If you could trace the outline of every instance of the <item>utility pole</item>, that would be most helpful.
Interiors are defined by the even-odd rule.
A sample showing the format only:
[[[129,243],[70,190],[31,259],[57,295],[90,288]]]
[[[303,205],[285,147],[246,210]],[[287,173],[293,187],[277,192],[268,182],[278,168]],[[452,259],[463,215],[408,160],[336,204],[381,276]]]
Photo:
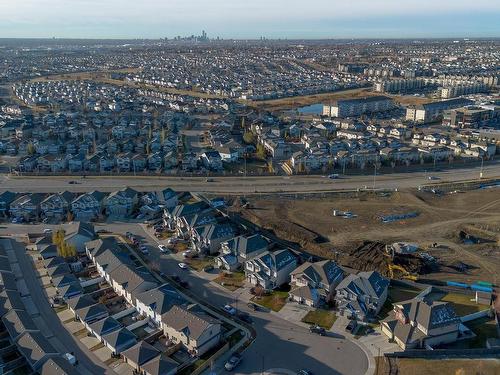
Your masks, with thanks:
[[[479,180],[481,180],[483,176],[483,169],[484,159],[481,155],[481,165],[480,169]]]

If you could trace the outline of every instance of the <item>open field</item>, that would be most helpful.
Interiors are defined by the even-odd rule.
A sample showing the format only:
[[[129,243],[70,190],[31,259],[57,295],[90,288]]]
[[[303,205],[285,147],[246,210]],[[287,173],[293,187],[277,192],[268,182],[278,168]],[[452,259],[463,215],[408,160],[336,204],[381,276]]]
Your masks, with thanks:
[[[397,359],[391,359],[390,364],[388,359],[378,357],[377,362],[378,366],[375,372],[378,375],[400,374],[403,375],[473,375],[500,375],[500,360],[496,359],[440,359],[434,360],[401,358]]]
[[[300,244],[307,250],[320,256],[339,260],[343,264],[349,265],[350,260],[348,255],[364,241],[378,241],[389,244],[400,241],[416,243],[419,247],[437,259],[440,267],[438,271],[426,276],[434,279],[459,280],[467,282],[482,280],[497,283],[500,269],[500,189],[489,189],[439,196],[429,193],[410,191],[401,191],[388,196],[360,193],[345,194],[338,197],[312,200],[300,200],[250,199],[250,209],[239,209],[244,217],[275,232],[278,236]],[[380,216],[385,215],[404,214],[417,211],[418,217],[383,224]],[[480,243],[465,245],[459,236],[461,231],[481,238]],[[334,217],[332,213],[334,209],[342,211],[349,211],[358,216],[353,218]],[[439,245],[435,248],[430,246],[434,243]]]

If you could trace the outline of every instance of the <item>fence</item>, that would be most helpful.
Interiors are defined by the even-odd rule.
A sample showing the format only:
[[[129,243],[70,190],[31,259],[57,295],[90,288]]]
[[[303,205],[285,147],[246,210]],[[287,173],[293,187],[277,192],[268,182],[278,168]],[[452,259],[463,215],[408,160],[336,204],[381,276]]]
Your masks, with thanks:
[[[217,359],[226,352],[229,348],[229,343],[226,343],[225,345],[210,357],[200,366],[193,371],[192,370],[191,375],[198,375],[200,374],[206,369]]]
[[[385,356],[389,358],[430,358],[428,359],[437,358],[487,358],[485,357],[494,358],[500,358],[500,348],[496,348],[490,349],[483,348],[479,349],[445,349],[423,350],[407,350],[403,352],[386,353]]]

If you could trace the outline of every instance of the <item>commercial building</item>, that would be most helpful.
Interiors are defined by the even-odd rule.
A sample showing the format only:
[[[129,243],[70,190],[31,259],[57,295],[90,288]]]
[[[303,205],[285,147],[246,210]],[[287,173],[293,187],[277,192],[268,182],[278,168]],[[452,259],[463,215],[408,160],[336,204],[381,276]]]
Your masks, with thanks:
[[[406,120],[410,121],[423,122],[429,122],[434,121],[441,117],[444,111],[451,109],[459,108],[464,106],[473,104],[472,100],[461,98],[456,98],[458,99],[453,99],[442,101],[413,106],[409,106],[406,111]]]
[[[394,108],[394,103],[392,99],[385,96],[372,96],[370,97],[355,99],[339,100],[334,104],[330,106],[328,105],[324,105],[323,110],[323,115],[333,117],[346,117],[357,116],[368,113],[373,113],[386,111]]]
[[[472,107],[467,107],[444,111],[443,116],[443,125],[455,128],[479,128],[483,126],[492,125],[500,121],[500,107],[496,106],[470,106]]]

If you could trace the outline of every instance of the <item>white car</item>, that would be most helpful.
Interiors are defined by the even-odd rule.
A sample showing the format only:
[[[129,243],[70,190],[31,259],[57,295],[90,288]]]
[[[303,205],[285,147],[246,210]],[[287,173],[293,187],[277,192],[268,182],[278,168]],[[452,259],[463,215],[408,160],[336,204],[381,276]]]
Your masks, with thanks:
[[[168,251],[167,247],[165,245],[161,244],[159,244],[158,247],[162,253],[167,253]]]
[[[47,228],[43,230],[43,233],[46,234],[50,234],[52,233],[52,229],[48,228]]]
[[[233,306],[229,305],[225,305],[224,307],[223,305],[223,310],[229,314],[231,315],[235,315],[237,311],[236,310]]]
[[[183,269],[184,270],[188,269],[188,265],[184,263],[182,263],[182,262],[178,264],[179,268]]]
[[[173,238],[169,238],[167,241],[167,244],[174,244],[178,242],[179,240],[179,239],[175,237],[171,237]]]

